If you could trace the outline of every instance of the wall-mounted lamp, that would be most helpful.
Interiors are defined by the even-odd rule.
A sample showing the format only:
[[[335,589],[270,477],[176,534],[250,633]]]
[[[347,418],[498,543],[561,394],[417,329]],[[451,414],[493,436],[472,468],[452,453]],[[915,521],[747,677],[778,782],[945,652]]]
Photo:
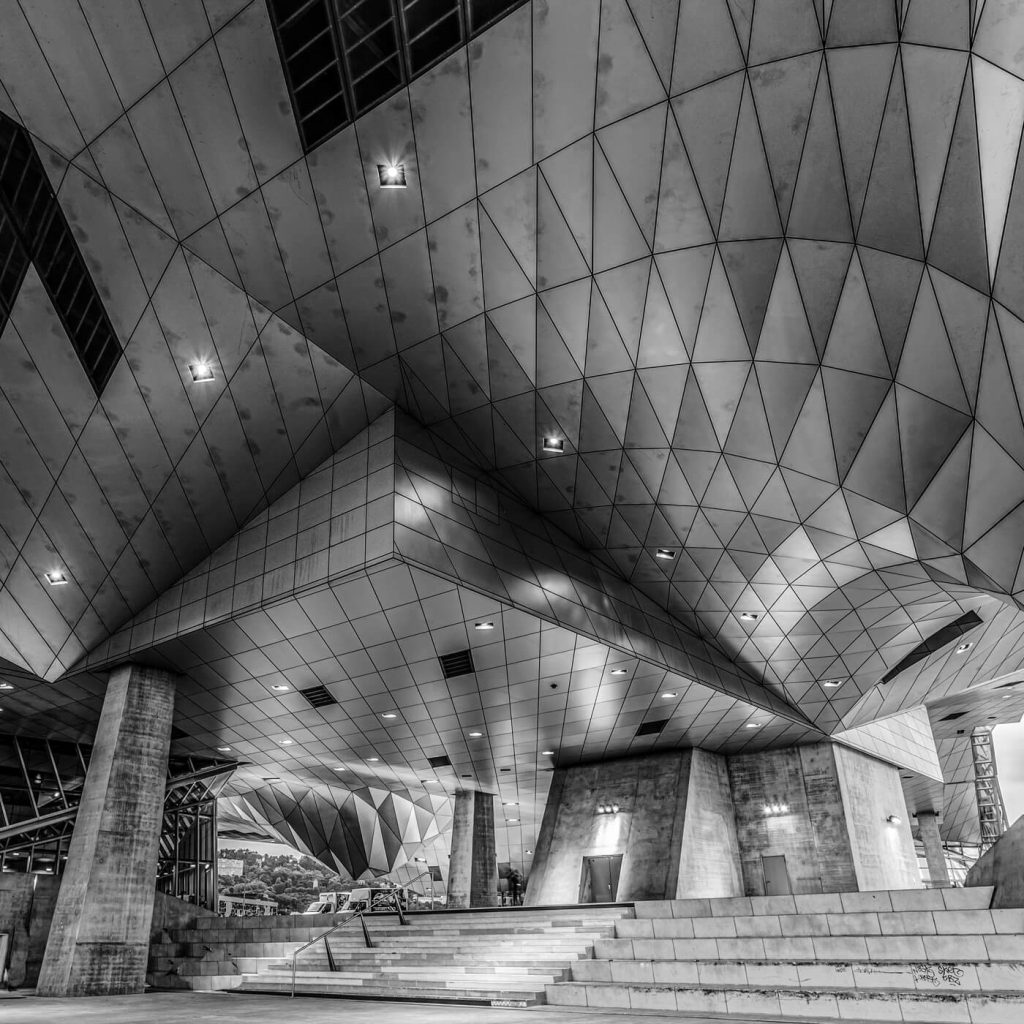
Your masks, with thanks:
[[[897,815],[891,814],[886,817],[887,822],[893,825],[899,825],[902,823],[902,819]]]
[[[597,811],[600,814],[615,814],[619,812],[620,808],[618,804],[603,804],[598,806]]]
[[[789,810],[788,805],[783,803],[773,803],[767,804],[763,808],[765,816],[789,814]]]

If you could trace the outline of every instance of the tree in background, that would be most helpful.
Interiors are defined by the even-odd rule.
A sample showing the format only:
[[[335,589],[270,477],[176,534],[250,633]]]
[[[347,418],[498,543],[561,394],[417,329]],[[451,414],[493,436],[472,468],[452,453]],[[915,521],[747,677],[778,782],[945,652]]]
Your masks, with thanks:
[[[243,875],[222,876],[220,893],[225,895],[277,901],[279,913],[301,912],[324,891],[336,891],[350,887],[350,883],[309,856],[267,855],[246,849],[221,849],[219,854],[221,858],[243,860]]]

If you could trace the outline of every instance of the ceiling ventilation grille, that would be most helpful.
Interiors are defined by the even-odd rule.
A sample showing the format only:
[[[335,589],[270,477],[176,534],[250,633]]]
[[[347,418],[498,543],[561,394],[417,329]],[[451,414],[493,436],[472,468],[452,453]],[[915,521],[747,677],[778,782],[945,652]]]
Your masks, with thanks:
[[[473,673],[475,669],[471,651],[467,650],[440,656],[439,661],[443,674],[446,679]]]
[[[637,730],[635,734],[636,737],[655,735],[660,734],[668,723],[669,719],[662,719],[664,720],[649,721],[642,724]]]
[[[337,701],[324,685],[320,685],[298,691],[307,701],[312,707],[318,709],[326,706],[338,704]]]
[[[271,0],[268,5],[300,135],[307,153],[361,114],[382,101],[526,0]]]
[[[983,622],[975,611],[971,610],[928,637],[882,677],[881,683],[888,683],[901,672],[939,650],[963,634]]]
[[[101,394],[121,355],[121,347],[28,133],[6,115],[0,114],[0,207],[5,215],[0,230],[0,277],[3,281],[4,304],[10,296],[10,288],[23,277],[29,260],[34,264],[50,299],[97,395]]]
[[[450,759],[447,755],[441,755],[439,756],[429,757],[428,760],[430,767],[435,768],[450,767],[452,763]]]

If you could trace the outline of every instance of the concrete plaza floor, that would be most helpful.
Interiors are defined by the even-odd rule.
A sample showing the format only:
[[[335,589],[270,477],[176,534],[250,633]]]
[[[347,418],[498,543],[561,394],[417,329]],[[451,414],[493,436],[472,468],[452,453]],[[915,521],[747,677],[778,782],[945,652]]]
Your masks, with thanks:
[[[660,1014],[630,1012],[602,1013],[541,1006],[524,1010],[494,1009],[488,1007],[303,997],[293,999],[277,996],[192,993],[185,992],[83,999],[47,999],[28,996],[19,998],[0,995],[0,1021],[4,1024],[340,1024],[532,1024],[564,1024],[567,1018],[578,1018],[581,1024],[626,1024],[630,1021],[661,1022],[686,1020],[690,1024],[722,1024],[723,1018],[664,1016]],[[731,1024],[755,1024],[745,1018],[728,1018]],[[800,1024],[814,1024],[805,1018]]]

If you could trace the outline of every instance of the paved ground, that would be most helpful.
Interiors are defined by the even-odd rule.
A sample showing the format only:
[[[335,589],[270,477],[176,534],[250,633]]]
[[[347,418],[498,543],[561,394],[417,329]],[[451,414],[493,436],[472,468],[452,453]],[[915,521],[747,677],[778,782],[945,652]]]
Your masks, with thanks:
[[[164,993],[148,995],[66,1000],[34,998],[0,998],[0,1020],[5,1024],[565,1024],[566,1018],[575,1018],[582,1024],[628,1024],[629,1020],[651,1023],[685,1020],[690,1024],[722,1024],[723,1018],[667,1017],[653,1014],[576,1012],[560,1007],[538,1007],[525,1010],[494,1009],[483,1007],[314,998],[190,993]],[[745,1019],[729,1018],[730,1024],[747,1024]],[[805,1019],[801,1024],[814,1024]]]

